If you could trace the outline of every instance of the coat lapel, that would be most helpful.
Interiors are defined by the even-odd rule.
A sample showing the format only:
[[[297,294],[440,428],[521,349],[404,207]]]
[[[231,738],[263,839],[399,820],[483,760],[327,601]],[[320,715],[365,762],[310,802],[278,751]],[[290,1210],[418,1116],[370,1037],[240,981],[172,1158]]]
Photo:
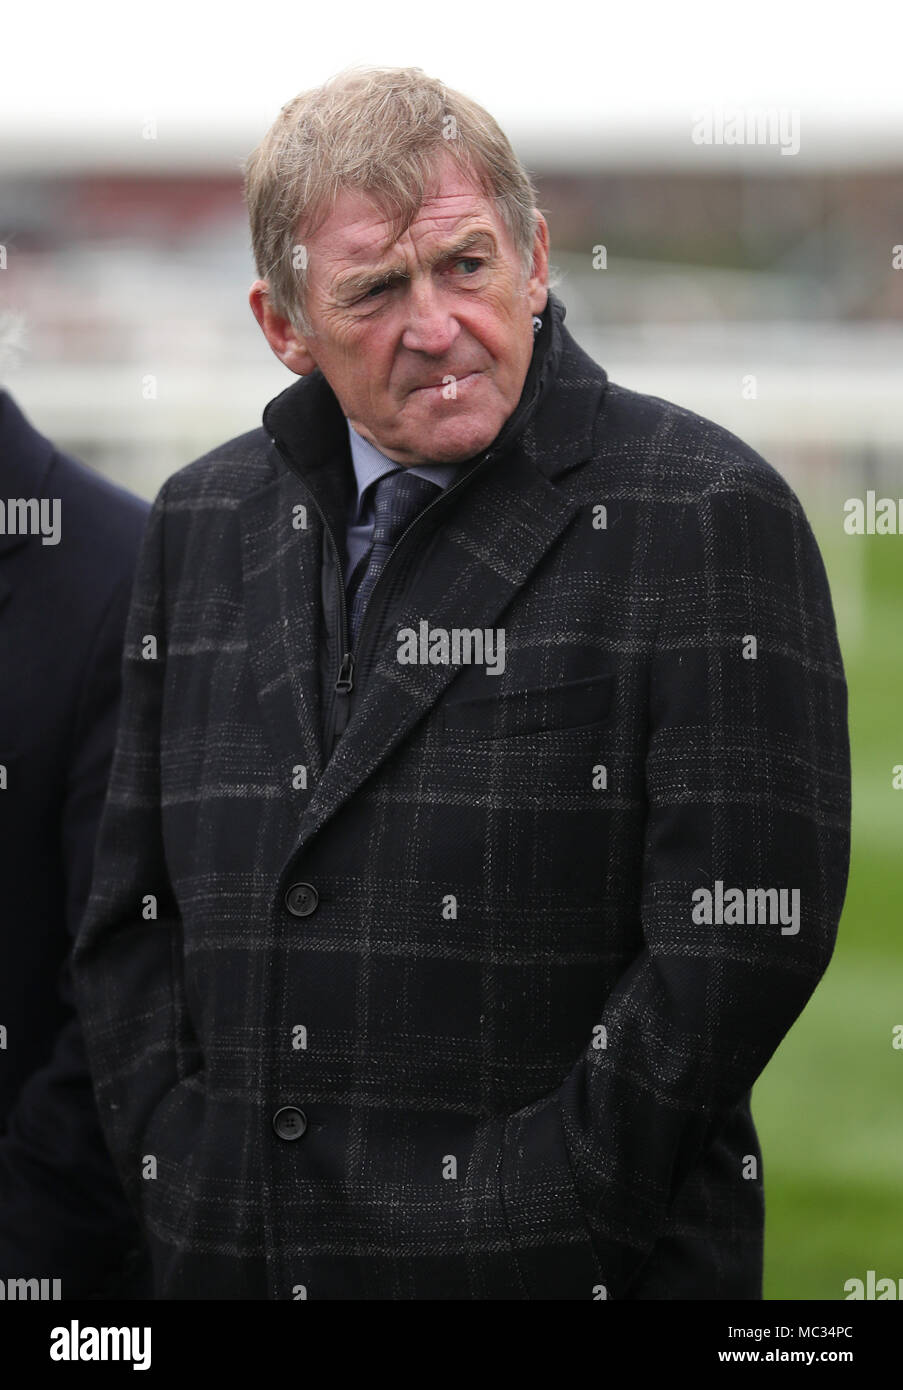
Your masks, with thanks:
[[[319,778],[322,768],[320,724],[320,654],[322,614],[320,599],[321,571],[321,526],[295,527],[294,520],[303,514],[294,510],[307,499],[296,477],[284,469],[269,483],[246,499],[241,508],[242,554],[247,639],[259,704],[275,755],[288,768],[297,764],[306,766],[309,786]]]
[[[580,508],[515,452],[468,487],[436,535],[427,566],[420,572],[418,587],[398,613],[388,640],[375,656],[364,693],[316,786],[300,823],[300,839],[307,842],[384,762],[429,711],[462,668],[456,665],[399,665],[395,632],[404,626],[416,629],[423,618],[434,628],[495,628],[514,597]]]
[[[324,606],[324,552],[328,542],[311,492],[341,547],[344,543],[346,507],[353,476],[345,419],[334,395],[319,372],[292,384],[265,408],[264,423],[269,439],[263,444],[276,475],[243,501],[240,512],[247,637],[260,706],[273,749],[280,763],[306,766],[309,786],[317,783],[323,769],[321,689],[321,666],[326,640]],[[289,467],[276,445],[275,434],[304,465],[301,477]]]

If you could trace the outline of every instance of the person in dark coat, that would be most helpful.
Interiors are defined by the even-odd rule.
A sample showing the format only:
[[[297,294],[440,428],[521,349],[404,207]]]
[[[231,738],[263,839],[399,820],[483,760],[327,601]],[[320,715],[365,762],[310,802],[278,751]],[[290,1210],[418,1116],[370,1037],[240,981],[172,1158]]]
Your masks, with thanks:
[[[300,377],[265,408],[263,425],[212,449],[167,480],[152,507],[127,630],[123,709],[92,894],[74,960],[104,1132],[149,1236],[157,1294],[164,1299],[759,1299],[762,1279],[763,1181],[749,1093],[830,961],[843,900],[849,853],[849,755],[844,677],[825,569],[799,500],[773,467],[729,431],[682,407],[620,386],[574,341],[548,279],[549,232],[530,183],[497,125],[481,107],[412,68],[347,74],[287,104],[245,171],[258,272],[250,302],[270,347]]]
[[[0,954],[0,1280],[55,1279],[61,1298],[151,1297],[147,1250],[101,1132],[73,996],[70,951],[88,897],[97,828],[113,751],[119,702],[123,635],[136,559],[148,516],[149,506],[60,451],[31,424],[8,392],[0,390],[0,665],[0,854],[3,905]]]

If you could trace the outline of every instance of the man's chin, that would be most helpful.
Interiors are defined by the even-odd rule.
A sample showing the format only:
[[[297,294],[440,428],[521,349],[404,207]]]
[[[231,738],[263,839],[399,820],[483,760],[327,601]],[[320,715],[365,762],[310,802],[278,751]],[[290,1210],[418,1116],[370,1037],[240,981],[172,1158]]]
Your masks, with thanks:
[[[463,416],[458,419],[432,422],[420,429],[411,433],[398,448],[408,450],[411,464],[419,462],[450,463],[463,462],[476,456],[488,447],[497,436],[502,424],[488,426],[475,421],[469,423]]]
[[[438,441],[433,441],[429,446],[429,453],[425,445],[422,452],[418,450],[416,458],[412,449],[410,457],[411,464],[454,464],[463,463],[476,457],[492,443],[492,438],[481,437],[474,443],[444,445]]]

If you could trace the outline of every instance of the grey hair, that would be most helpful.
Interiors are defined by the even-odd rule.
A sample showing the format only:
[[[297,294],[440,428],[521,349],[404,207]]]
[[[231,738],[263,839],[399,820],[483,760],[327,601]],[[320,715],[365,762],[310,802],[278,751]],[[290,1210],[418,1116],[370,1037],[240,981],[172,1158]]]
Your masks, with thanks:
[[[496,205],[517,252],[524,284],[531,274],[538,207],[536,188],[494,118],[474,101],[415,68],[363,67],[346,68],[320,87],[301,93],[286,104],[262,141],[243,163],[244,194],[249,212],[252,246],[259,277],[267,281],[271,306],[302,334],[313,334],[306,306],[306,252],[303,244],[326,219],[340,190],[355,190],[371,196],[389,220],[393,243],[411,225],[434,179],[441,157],[448,153]]]

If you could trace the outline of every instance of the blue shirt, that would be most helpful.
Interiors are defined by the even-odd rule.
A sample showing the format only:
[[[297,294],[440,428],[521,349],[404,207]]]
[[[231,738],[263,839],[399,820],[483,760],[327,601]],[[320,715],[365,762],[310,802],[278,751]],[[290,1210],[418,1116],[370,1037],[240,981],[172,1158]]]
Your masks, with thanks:
[[[368,485],[401,465],[383,454],[375,446],[358,434],[348,421],[348,432],[357,487],[356,497],[352,498],[346,528],[346,546],[347,554],[345,572],[346,586],[358,562],[370,547],[375,517],[372,491],[362,504],[362,496]],[[410,472],[433,482],[443,489],[453,480],[459,465],[450,463],[413,465],[408,468]]]

